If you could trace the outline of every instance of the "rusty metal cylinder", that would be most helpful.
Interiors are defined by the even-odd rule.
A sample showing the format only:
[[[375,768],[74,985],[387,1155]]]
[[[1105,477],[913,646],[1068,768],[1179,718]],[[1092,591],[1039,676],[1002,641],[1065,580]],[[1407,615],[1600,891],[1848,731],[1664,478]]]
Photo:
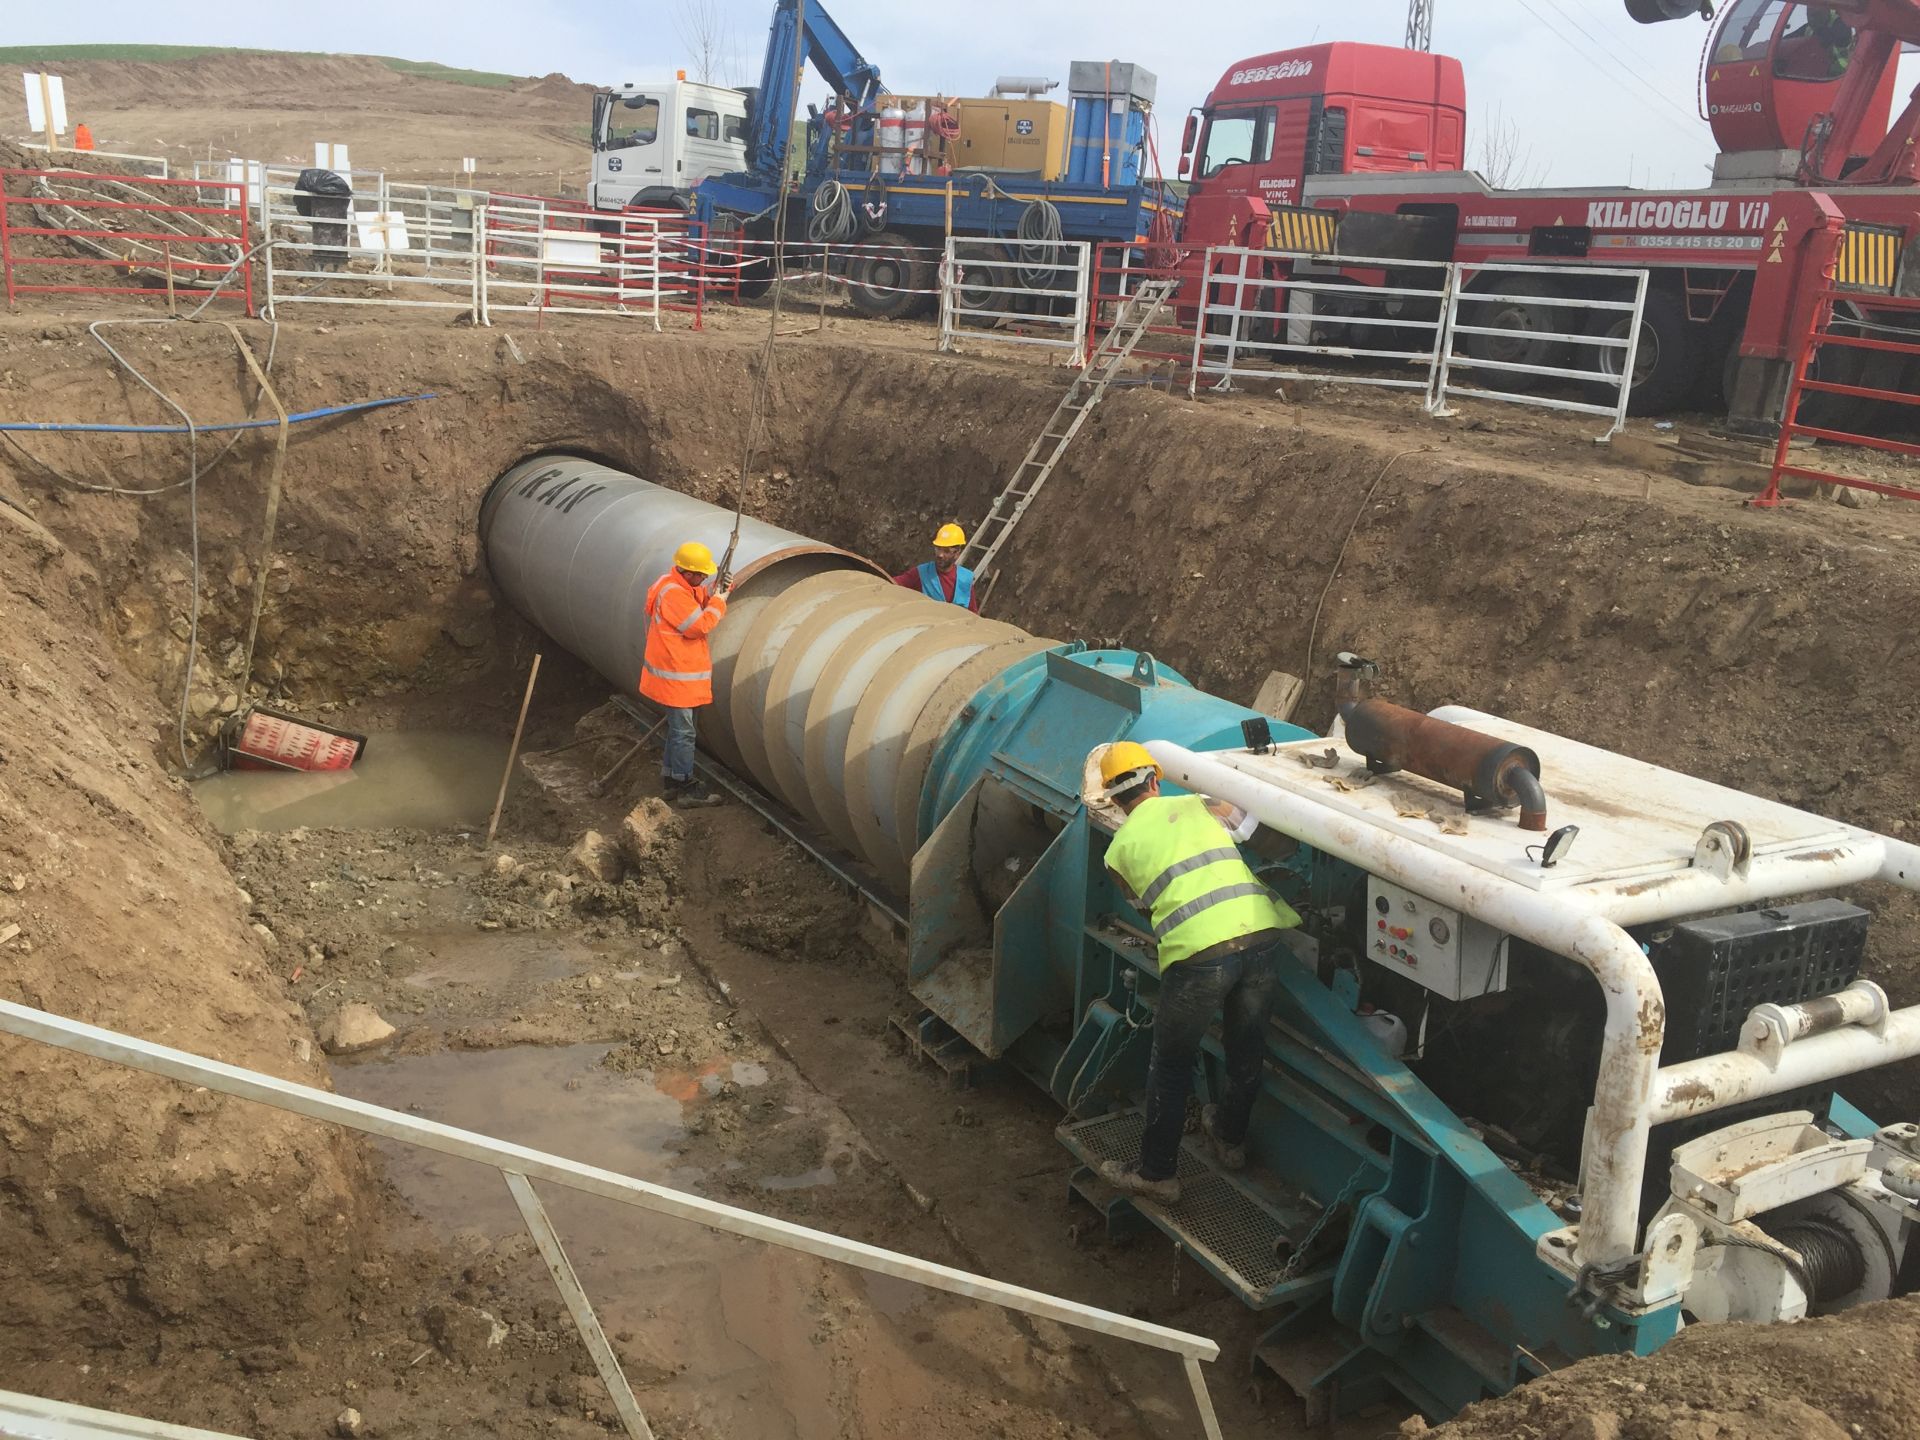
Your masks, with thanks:
[[[1346,743],[1380,772],[1403,770],[1462,791],[1470,801],[1490,806],[1520,806],[1520,827],[1537,832],[1546,829],[1546,801],[1540,782],[1540,761],[1531,749],[1379,699],[1364,699],[1344,709]]]

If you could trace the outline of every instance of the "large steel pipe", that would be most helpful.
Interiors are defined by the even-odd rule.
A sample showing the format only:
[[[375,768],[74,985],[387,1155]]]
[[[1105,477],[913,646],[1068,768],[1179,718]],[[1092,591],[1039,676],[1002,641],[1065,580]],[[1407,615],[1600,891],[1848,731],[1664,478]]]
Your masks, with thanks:
[[[876,565],[848,552],[750,519],[743,522],[733,562],[735,586],[726,618],[713,633],[714,703],[700,715],[701,744],[874,865],[904,892],[917,834],[920,792],[935,744],[978,690],[1013,662],[1052,643],[893,585]],[[565,456],[542,456],[519,464],[496,480],[481,509],[481,539],[493,577],[519,612],[614,683],[636,688],[645,644],[644,596],[682,542],[696,539],[723,553],[735,518],[730,512],[596,463]]]

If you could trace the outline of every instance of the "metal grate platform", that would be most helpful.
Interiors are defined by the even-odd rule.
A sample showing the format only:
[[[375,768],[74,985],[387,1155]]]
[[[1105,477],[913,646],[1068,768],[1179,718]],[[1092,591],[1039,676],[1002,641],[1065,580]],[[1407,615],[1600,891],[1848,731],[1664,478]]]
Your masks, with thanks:
[[[1325,1279],[1311,1272],[1287,1279],[1282,1272],[1293,1247],[1292,1236],[1304,1233],[1319,1213],[1304,1197],[1275,1195],[1245,1178],[1218,1170],[1191,1137],[1183,1140],[1176,1171],[1182,1187],[1181,1201],[1171,1208],[1129,1196],[1130,1203],[1164,1232],[1179,1242],[1248,1305],[1259,1310],[1282,1303]],[[1137,1158],[1145,1121],[1141,1111],[1131,1110],[1061,1126],[1056,1133],[1071,1153],[1091,1168],[1107,1160],[1129,1161]]]

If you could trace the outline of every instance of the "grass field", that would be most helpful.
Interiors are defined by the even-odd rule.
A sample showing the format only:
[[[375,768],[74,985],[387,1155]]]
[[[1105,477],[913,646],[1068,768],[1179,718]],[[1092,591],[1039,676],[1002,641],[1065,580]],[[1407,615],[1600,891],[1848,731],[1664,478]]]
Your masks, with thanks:
[[[250,51],[232,47],[144,44],[76,44],[0,47],[0,65],[27,65],[82,61],[173,62],[221,54],[294,54],[303,52]],[[400,73],[486,88],[509,88],[519,77],[499,73],[462,69],[431,62],[407,60],[394,57],[373,56],[377,60]]]

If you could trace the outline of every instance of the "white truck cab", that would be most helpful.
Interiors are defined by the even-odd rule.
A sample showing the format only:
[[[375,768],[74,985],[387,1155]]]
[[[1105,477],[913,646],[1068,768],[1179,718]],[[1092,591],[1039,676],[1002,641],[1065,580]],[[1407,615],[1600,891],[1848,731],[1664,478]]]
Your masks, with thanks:
[[[746,168],[747,107],[745,94],[738,90],[677,79],[649,84],[627,84],[595,94],[592,129],[593,156],[589,200],[597,210],[618,210],[630,204],[671,204],[708,176],[740,171]]]

